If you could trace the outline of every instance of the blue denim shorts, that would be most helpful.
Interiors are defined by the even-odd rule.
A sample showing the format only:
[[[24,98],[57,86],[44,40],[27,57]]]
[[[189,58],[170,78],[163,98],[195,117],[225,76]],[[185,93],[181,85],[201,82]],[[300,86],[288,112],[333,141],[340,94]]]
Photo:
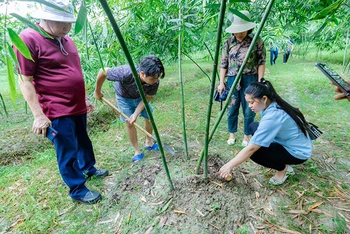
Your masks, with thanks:
[[[118,108],[126,115],[129,117],[134,113],[136,109],[140,102],[142,102],[142,98],[140,97],[136,99],[132,99],[126,98],[116,95],[116,99],[118,104]],[[140,116],[144,117],[145,119],[149,119],[149,118],[145,108],[140,114]],[[121,114],[120,117],[121,121],[126,122],[126,120]],[[152,104],[148,104],[151,111],[153,114],[153,109],[151,105]]]

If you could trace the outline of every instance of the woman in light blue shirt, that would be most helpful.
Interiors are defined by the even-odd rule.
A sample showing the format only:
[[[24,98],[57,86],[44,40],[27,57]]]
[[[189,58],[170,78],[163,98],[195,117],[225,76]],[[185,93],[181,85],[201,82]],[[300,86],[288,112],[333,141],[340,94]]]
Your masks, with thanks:
[[[276,169],[276,174],[270,180],[271,184],[278,185],[284,183],[288,176],[294,175],[294,170],[290,165],[300,164],[306,161],[312,155],[312,142],[307,132],[306,128],[307,122],[299,109],[292,106],[281,98],[276,92],[271,83],[262,78],[261,81],[252,83],[245,91],[245,98],[249,105],[249,108],[254,112],[262,112],[262,117],[260,123],[254,122],[250,125],[250,130],[253,136],[247,146],[239,152],[237,156],[232,159],[221,168],[219,172],[220,176],[225,178],[230,174],[232,169],[240,164],[250,158],[255,162],[266,167]]]

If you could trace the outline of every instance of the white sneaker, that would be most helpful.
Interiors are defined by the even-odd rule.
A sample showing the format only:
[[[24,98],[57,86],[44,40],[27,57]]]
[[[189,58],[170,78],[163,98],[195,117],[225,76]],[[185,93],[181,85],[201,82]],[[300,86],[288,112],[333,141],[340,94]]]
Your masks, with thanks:
[[[295,173],[292,167],[288,165],[287,166],[287,170],[285,176],[281,179],[279,179],[274,176],[270,178],[269,182],[274,185],[279,185],[284,183],[288,177],[294,175]]]
[[[249,143],[249,141],[243,140],[242,142],[242,146],[246,147]]]

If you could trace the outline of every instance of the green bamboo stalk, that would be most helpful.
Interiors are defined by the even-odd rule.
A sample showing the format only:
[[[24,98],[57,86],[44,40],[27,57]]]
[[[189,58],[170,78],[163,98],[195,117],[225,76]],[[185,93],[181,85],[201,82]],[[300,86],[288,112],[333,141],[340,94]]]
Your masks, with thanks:
[[[170,175],[165,157],[162,142],[161,144],[161,139],[159,135],[157,127],[154,120],[153,115],[151,111],[149,106],[146,104],[148,103],[145,96],[140,79],[130,54],[123,37],[116,22],[110,9],[107,2],[104,0],[100,0],[100,2],[106,14],[119,41],[126,57],[131,69],[137,85],[140,94],[142,99],[145,104],[145,107],[151,123],[158,143],[161,154],[161,156],[167,177],[169,181],[171,190],[174,190],[174,188]]]
[[[260,23],[257,31],[253,38],[252,42],[248,50],[245,58],[238,72],[234,82],[231,88],[227,98],[218,118],[215,123],[209,135],[209,138],[207,139],[206,140],[204,149],[200,152],[200,157],[197,163],[196,173],[198,174],[199,172],[200,166],[203,160],[203,156],[205,159],[205,165],[207,162],[207,149],[208,145],[214,134],[224,114],[231,99],[231,97],[237,85],[241,78],[244,68],[256,42],[271,10],[274,0],[270,0]],[[211,92],[210,99],[212,99],[213,95]]]
[[[208,180],[208,153],[209,137],[209,133],[211,114],[213,102],[213,96],[215,88],[215,83],[216,79],[215,78],[217,71],[217,67],[220,48],[221,47],[222,27],[223,23],[226,9],[226,0],[222,0],[220,10],[218,25],[217,37],[215,54],[214,56],[212,76],[211,83],[210,95],[209,96],[208,103],[207,120],[205,136],[204,149],[204,155],[205,159],[204,164],[204,176],[206,183]]]
[[[88,23],[89,28],[91,33],[94,44],[95,45],[99,60],[102,70],[105,72],[105,71],[101,55],[99,49],[99,48],[96,41],[93,30],[92,31],[91,25],[92,24]]]
[[[192,59],[189,55],[184,52],[181,53],[183,54],[193,62],[202,72],[206,75],[209,80],[210,82],[211,80],[208,74],[203,70],[201,66]]]
[[[180,23],[179,21],[180,26],[179,28],[178,47],[178,65],[180,85],[181,100],[182,116],[183,135],[185,147],[185,151],[187,159],[189,159],[188,148],[187,140],[186,127],[185,108],[185,101],[183,84],[182,71],[181,50],[183,39],[184,22],[182,16],[182,8],[180,5],[179,11],[179,15]]]

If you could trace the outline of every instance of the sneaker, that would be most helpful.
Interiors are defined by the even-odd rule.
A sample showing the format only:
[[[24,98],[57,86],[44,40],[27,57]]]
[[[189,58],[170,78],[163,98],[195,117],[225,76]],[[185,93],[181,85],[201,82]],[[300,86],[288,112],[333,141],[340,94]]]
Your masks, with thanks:
[[[78,199],[73,199],[74,201],[83,203],[88,204],[94,204],[98,202],[101,198],[101,194],[97,192],[93,191],[88,191],[82,198]]]
[[[279,185],[284,183],[288,177],[294,175],[295,173],[292,167],[288,165],[287,166],[287,170],[285,175],[282,179],[278,179],[278,178],[274,176],[270,178],[269,182],[274,185]]]
[[[227,144],[230,145],[236,144],[235,143],[235,138],[231,138],[227,140]]]
[[[242,142],[242,146],[245,147],[249,144],[249,141],[243,140]]]

